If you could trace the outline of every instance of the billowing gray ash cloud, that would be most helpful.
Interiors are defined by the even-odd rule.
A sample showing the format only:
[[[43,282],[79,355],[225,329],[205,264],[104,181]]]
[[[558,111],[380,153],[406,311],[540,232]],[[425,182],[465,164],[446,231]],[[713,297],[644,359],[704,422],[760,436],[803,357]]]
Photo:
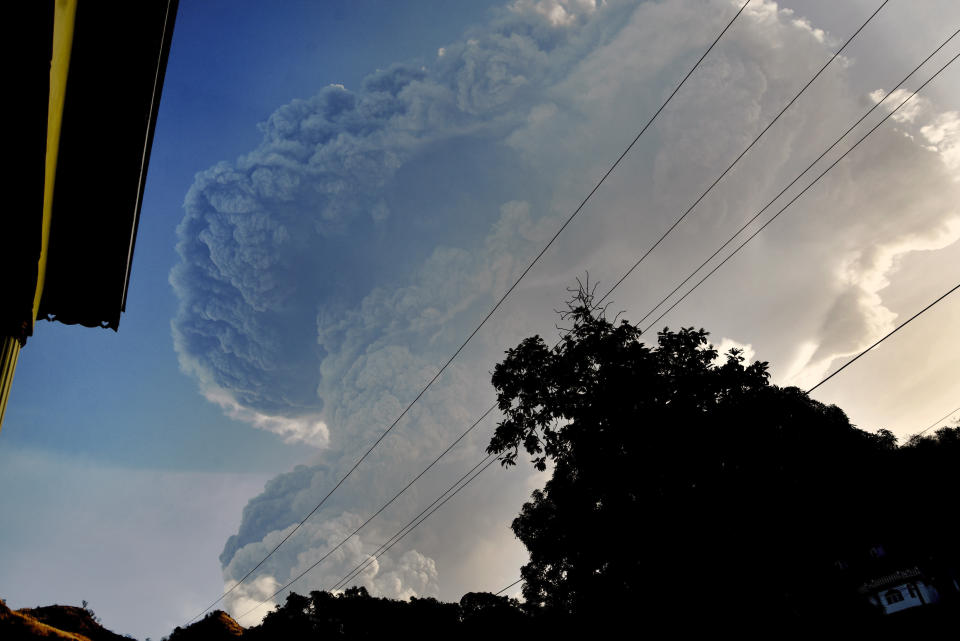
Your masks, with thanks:
[[[587,0],[518,0],[422,65],[399,64],[373,74],[356,90],[333,85],[280,108],[262,125],[263,142],[246,156],[199,173],[186,199],[172,283],[182,305],[172,327],[181,366],[196,378],[203,393],[237,419],[316,447],[312,463],[276,477],[244,510],[243,522],[220,556],[228,586],[242,576],[287,534],[418,392],[562,222],[736,10],[728,2],[597,3]],[[493,401],[488,374],[507,347],[536,332],[551,338],[566,288],[585,269],[609,283],[665,228],[770,119],[829,56],[836,38],[786,8],[756,0],[591,204],[450,369],[327,505],[265,564],[255,580],[232,593],[229,606],[242,612],[310,565],[349,533]],[[762,237],[717,285],[679,311],[676,323],[703,325],[729,344],[749,343],[759,358],[775,363],[774,375],[802,381],[820,375],[836,358],[873,340],[897,315],[878,294],[906,254],[950,248],[959,236],[956,117],[928,102],[876,135],[871,153],[854,154],[802,202],[798,212]],[[816,155],[870,104],[875,86],[858,86],[854,56],[832,68],[616,297],[615,307],[636,318]],[[381,558],[360,580],[381,594],[459,596],[464,590],[502,588],[481,583],[513,577],[524,555],[506,527],[539,477],[493,470],[395,553]],[[489,421],[396,505],[309,575],[309,587],[329,587],[479,457],[491,428]]]
[[[183,367],[197,377],[205,393],[237,416],[292,438],[324,444],[329,435],[318,424],[323,410],[318,363],[329,353],[316,340],[316,315],[355,306],[372,285],[410,268],[413,261],[423,260],[442,237],[485,229],[501,205],[489,193],[517,185],[518,155],[502,145],[502,135],[520,125],[526,110],[563,66],[547,60],[575,57],[583,52],[585,37],[576,29],[552,29],[536,19],[536,12],[518,11],[505,13],[497,25],[474,38],[446,48],[429,70],[398,65],[368,76],[359,92],[331,85],[309,99],[295,101],[277,110],[262,126],[263,141],[259,147],[233,163],[221,163],[198,175],[185,200],[186,215],[178,228],[180,261],[170,279],[182,302],[173,326],[176,347]],[[422,182],[425,173],[433,175],[429,191]],[[574,23],[587,20],[570,14]]]

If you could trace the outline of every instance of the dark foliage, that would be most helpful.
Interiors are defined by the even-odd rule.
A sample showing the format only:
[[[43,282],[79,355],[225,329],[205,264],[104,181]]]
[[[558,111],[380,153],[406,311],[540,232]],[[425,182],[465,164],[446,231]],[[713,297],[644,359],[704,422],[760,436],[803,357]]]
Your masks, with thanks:
[[[517,601],[487,593],[469,593],[458,603],[444,603],[432,598],[412,598],[407,601],[371,597],[364,587],[354,587],[336,595],[323,591],[313,591],[309,597],[291,593],[284,604],[268,614],[260,625],[247,630],[243,638],[252,640],[334,638],[345,639],[388,638],[399,636],[403,638],[489,638],[489,634],[522,633],[527,625],[527,619]]]
[[[511,526],[531,555],[522,571],[525,598],[531,613],[592,628],[633,621],[667,624],[675,631],[703,626],[776,630],[785,625],[863,622],[878,616],[850,584],[836,577],[836,559],[879,540],[921,557],[955,558],[956,530],[947,525],[956,510],[957,430],[941,430],[934,439],[915,439],[899,449],[891,432],[868,433],[852,426],[841,409],[814,401],[799,389],[772,386],[765,362],[746,363],[736,349],[719,359],[704,330],[661,331],[652,346],[641,342],[640,330],[626,321],[611,323],[593,305],[592,294],[581,287],[564,315],[570,331],[552,350],[536,335],[508,351],[492,376],[504,416],[488,448],[512,466],[523,449],[538,469],[553,468],[545,489],[535,491]]]
[[[82,607],[54,605],[10,611],[0,599],[0,639],[12,641],[32,639],[72,639],[83,638],[92,641],[125,641],[131,637],[116,634],[102,626],[99,619],[84,600]]]

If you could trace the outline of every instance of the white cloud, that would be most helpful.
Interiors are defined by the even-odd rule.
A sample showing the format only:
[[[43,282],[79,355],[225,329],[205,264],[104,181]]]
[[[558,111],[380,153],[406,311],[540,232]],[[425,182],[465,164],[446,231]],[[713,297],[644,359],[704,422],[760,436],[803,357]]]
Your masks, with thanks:
[[[320,448],[327,447],[330,439],[329,431],[325,423],[317,416],[305,416],[289,417],[265,414],[239,404],[231,394],[221,388],[212,386],[204,391],[204,395],[209,401],[219,405],[230,418],[250,424],[255,427],[278,434],[288,443],[302,442]]]
[[[546,19],[549,24],[554,27],[568,27],[576,24],[580,16],[588,16],[598,9],[596,0],[515,0],[509,7],[511,11],[518,13],[534,13]]]
[[[715,364],[720,365],[726,361],[726,356],[732,348],[740,351],[740,356],[743,357],[745,364],[752,364],[756,359],[756,353],[752,345],[739,342],[729,338],[724,337],[714,348],[718,354]]]
[[[807,32],[819,42],[824,43],[826,38],[826,34],[822,29],[814,28],[808,19],[802,18],[798,18],[791,21],[795,27]]]
[[[948,111],[937,115],[931,123],[920,128],[920,132],[932,145],[927,148],[938,152],[943,162],[954,174],[956,180],[960,180],[960,111]]]
[[[903,89],[897,89],[891,93],[884,103],[884,108],[889,112],[899,107],[898,111],[891,116],[892,120],[899,123],[913,123],[922,112],[929,107],[929,101],[922,95],[912,96],[913,92]],[[873,101],[879,103],[886,96],[887,92],[881,89],[870,92],[869,96]]]

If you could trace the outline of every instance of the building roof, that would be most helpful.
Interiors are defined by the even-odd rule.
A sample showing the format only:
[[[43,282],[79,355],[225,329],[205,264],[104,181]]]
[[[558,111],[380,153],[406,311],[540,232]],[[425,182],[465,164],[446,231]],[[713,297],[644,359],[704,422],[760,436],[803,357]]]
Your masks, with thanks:
[[[9,206],[0,261],[4,287],[0,300],[0,336],[15,337],[21,343],[31,334],[36,317],[115,329],[125,308],[131,266],[147,170],[178,0],[98,0],[90,3],[73,0],[40,0],[14,4],[6,15],[25,37],[18,38],[18,56],[8,60],[12,86],[17,88],[12,102],[13,142],[17,157],[9,176],[15,195]]]
[[[61,130],[52,209],[47,265],[38,318],[117,329],[125,303],[147,169],[178,1],[172,0],[103,1],[78,3]]]
[[[924,577],[924,575],[918,567],[914,567],[898,570],[873,579],[866,582],[858,589],[860,593],[868,593],[879,589],[883,589],[902,584],[909,581],[913,581]]]

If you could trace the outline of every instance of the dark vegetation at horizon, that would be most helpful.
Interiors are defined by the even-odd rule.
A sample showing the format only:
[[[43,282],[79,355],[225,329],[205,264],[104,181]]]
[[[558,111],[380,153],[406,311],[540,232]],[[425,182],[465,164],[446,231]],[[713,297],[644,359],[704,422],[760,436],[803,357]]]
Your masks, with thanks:
[[[388,634],[467,637],[553,635],[623,629],[686,632],[728,631],[788,634],[848,626],[862,632],[906,632],[960,625],[960,596],[944,590],[942,602],[884,616],[857,588],[890,570],[917,565],[936,580],[956,580],[960,562],[954,519],[960,487],[960,426],[912,436],[902,446],[888,429],[872,433],[854,427],[840,408],[819,403],[797,388],[771,385],[767,362],[746,363],[737,349],[719,356],[702,329],[661,330],[654,345],[644,345],[639,328],[624,320],[610,322],[593,303],[592,292],[579,288],[561,316],[569,328],[553,349],[537,335],[508,350],[492,376],[503,416],[487,450],[514,466],[524,451],[538,469],[551,469],[551,478],[523,507],[511,527],[530,552],[530,562],[522,568],[524,602],[487,593],[468,593],[456,604],[425,597],[402,601],[372,597],[360,586],[335,594],[314,590],[308,597],[292,593],[258,625],[245,630],[220,610],[187,628],[174,630],[168,640],[366,638]],[[868,560],[866,552],[879,544],[892,552],[881,562]],[[9,619],[0,615],[0,633]]]

